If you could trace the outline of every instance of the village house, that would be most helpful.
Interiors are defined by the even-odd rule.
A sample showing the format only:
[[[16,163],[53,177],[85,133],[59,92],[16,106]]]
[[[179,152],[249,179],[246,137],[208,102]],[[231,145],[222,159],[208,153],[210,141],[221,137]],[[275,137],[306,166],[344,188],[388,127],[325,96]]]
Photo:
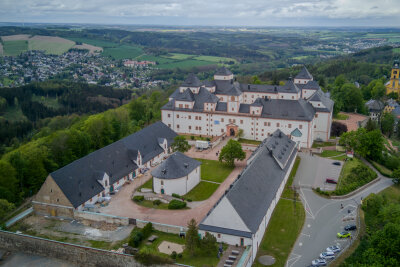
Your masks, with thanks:
[[[224,67],[215,72],[213,81],[201,81],[192,73],[171,96],[168,103],[162,107],[162,121],[177,133],[206,136],[237,135],[239,129],[243,129],[243,138],[262,141],[276,130],[279,129],[302,147],[310,148],[315,140],[325,141],[329,139],[332,119],[333,102],[321,89],[305,67],[300,72],[293,80],[286,81],[285,85],[243,84],[234,81],[234,75]]]
[[[149,126],[116,142],[113,143],[67,165],[60,169],[50,173],[39,191],[32,202],[35,212],[39,214],[72,218],[74,217],[74,212],[84,210],[85,206],[92,205],[116,191],[126,182],[134,179],[137,175],[151,167],[161,162],[169,155],[174,138],[177,134],[161,122],[157,122]]]
[[[153,181],[153,190],[155,193],[162,194],[171,195],[174,193],[180,195],[184,195],[196,186],[200,181],[201,173],[200,168],[201,162],[200,162],[185,155],[180,152],[175,152],[164,161],[155,169],[152,171]]]
[[[242,246],[251,246],[251,259],[250,264],[254,261],[257,251],[265,232],[274,209],[280,198],[293,166],[298,150],[298,145],[280,130],[276,130],[274,133],[264,140],[248,159],[246,168],[238,176],[231,186],[208,213],[199,225],[199,231],[202,236],[207,232],[215,236],[218,242],[224,242],[231,245]]]

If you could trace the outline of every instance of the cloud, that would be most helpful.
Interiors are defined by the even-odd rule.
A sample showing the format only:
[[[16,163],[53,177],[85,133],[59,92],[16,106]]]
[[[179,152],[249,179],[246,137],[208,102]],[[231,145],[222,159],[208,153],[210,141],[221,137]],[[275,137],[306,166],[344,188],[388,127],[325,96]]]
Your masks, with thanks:
[[[2,0],[0,4],[0,21],[28,21],[32,20],[46,22],[86,22],[91,21],[97,23],[114,23],[129,22],[129,19],[136,20],[145,20],[146,16],[154,21],[169,21],[174,22],[174,18],[181,20],[207,22],[213,21],[219,23],[234,22],[238,25],[246,25],[258,21],[266,24],[274,22],[284,23],[295,20],[318,21],[318,27],[324,19],[328,21],[345,20],[349,22],[358,20],[373,23],[374,18],[385,21],[393,26],[398,26],[400,21],[400,6],[397,0],[306,0],[250,0],[246,1],[240,0],[112,0],[20,0],[16,1]]]

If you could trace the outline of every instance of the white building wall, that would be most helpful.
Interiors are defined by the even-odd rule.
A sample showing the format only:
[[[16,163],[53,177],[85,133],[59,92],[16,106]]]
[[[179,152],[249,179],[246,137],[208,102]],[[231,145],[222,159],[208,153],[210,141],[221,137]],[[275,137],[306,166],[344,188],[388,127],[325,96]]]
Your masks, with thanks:
[[[332,113],[324,112],[317,112],[316,114],[315,123],[315,127],[313,128],[314,140],[319,140],[326,141],[330,138],[330,134],[332,119]]]
[[[296,79],[295,77],[294,82],[296,84],[305,84],[309,81],[312,81],[309,79]]]
[[[302,92],[302,98],[309,99],[316,91],[317,90],[311,89],[303,89]]]
[[[214,80],[233,80],[233,74],[225,76],[221,75],[214,75]]]
[[[154,192],[160,194],[162,189],[164,189],[164,194],[168,195],[172,195],[174,193],[181,195],[185,195],[187,193],[197,185],[200,181],[200,166],[195,169],[187,176],[181,178],[173,179],[162,179],[153,177],[153,188]]]

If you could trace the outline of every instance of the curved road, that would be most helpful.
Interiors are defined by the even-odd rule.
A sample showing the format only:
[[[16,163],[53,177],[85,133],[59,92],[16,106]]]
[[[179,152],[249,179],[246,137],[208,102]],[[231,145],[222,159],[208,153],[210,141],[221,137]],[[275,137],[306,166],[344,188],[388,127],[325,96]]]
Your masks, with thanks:
[[[306,219],[301,233],[296,242],[288,259],[286,266],[290,267],[305,266],[309,266],[312,260],[317,259],[320,253],[324,251],[328,246],[340,244],[343,249],[352,240],[346,239],[341,240],[336,238],[336,234],[343,230],[344,226],[350,223],[355,223],[357,208],[361,201],[371,193],[377,193],[393,184],[392,180],[384,177],[369,164],[367,163],[379,176],[381,180],[353,196],[348,198],[339,200],[323,198],[314,193],[310,187],[314,185],[318,179],[321,179],[321,174],[318,170],[319,166],[324,165],[326,169],[333,161],[315,156],[313,157],[303,153],[299,153],[301,160],[299,168],[294,181],[294,185],[300,187],[299,192],[306,211]],[[340,206],[343,205],[343,210]]]

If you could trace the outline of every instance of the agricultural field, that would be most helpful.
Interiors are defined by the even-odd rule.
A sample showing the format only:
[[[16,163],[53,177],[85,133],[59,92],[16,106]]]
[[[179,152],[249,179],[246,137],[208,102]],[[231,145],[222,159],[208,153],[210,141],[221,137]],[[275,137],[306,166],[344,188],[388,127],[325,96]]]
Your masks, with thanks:
[[[16,56],[28,50],[28,41],[24,40],[15,40],[11,41],[3,41],[3,52],[5,56]]]
[[[107,48],[116,47],[120,45],[119,43],[116,43],[108,41],[99,40],[84,38],[78,38],[70,37],[67,39],[77,42],[79,42],[87,44],[104,48]]]
[[[393,51],[393,53],[400,54],[400,48],[394,48]]]
[[[117,60],[122,59],[135,59],[141,55],[145,53],[143,51],[140,47],[136,46],[124,45],[119,45],[121,46],[113,47],[105,47],[103,52],[102,55],[107,57],[111,57]]]
[[[237,63],[236,59],[224,57],[210,56],[198,56],[193,58],[196,60],[207,61],[217,63],[224,63],[232,61],[235,63]]]
[[[185,60],[170,62],[158,65],[157,64],[157,68],[164,69],[183,68],[190,68],[198,66],[215,65],[215,63],[213,62],[207,61],[203,61],[191,59],[187,59],[189,60]]]

